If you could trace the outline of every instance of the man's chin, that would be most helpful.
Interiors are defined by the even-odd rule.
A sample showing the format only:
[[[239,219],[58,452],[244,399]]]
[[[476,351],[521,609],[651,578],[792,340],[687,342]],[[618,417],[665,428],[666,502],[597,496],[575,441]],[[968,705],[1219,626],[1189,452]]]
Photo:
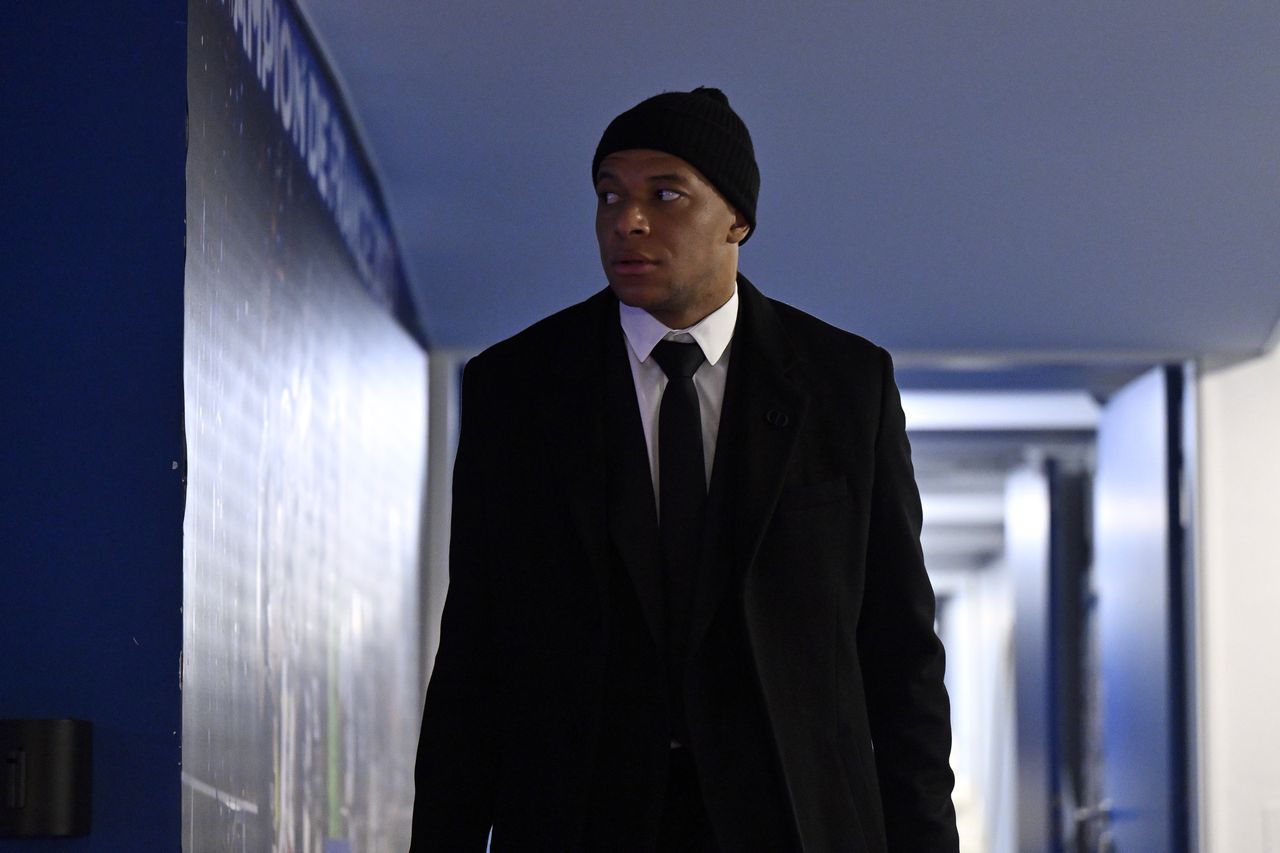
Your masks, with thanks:
[[[611,289],[620,302],[631,307],[651,311],[655,308],[660,308],[661,303],[652,287],[642,286],[640,282],[616,281],[611,279],[609,283]]]

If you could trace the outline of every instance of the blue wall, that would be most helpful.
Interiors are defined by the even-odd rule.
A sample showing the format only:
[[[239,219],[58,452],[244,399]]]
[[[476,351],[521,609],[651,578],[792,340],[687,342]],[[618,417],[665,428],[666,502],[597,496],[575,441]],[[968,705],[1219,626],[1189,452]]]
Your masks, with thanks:
[[[95,723],[93,833],[76,840],[0,841],[0,850],[165,851],[179,847],[181,580],[183,485],[182,366],[186,1],[113,2],[32,0],[5,3],[0,14],[0,188],[0,455],[0,717],[79,717]]]

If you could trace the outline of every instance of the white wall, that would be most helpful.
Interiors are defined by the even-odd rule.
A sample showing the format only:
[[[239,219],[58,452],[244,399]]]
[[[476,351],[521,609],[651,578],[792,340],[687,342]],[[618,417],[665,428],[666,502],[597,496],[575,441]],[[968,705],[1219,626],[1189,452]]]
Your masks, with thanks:
[[[1199,566],[1201,660],[1200,685],[1203,853],[1280,853],[1280,349],[1273,348],[1268,355],[1224,368],[1201,368],[1200,397]]]
[[[1016,843],[1014,746],[1015,742],[1013,642],[1013,590],[1011,572],[1002,556],[984,567],[930,573],[936,590],[951,599],[942,627],[947,656],[946,680],[952,708],[953,746],[951,762],[957,781],[954,798],[959,824],[961,853],[1013,853]]]
[[[419,700],[423,701],[438,648],[440,623],[449,580],[449,553],[453,465],[458,442],[460,395],[459,372],[475,351],[438,347],[430,352],[428,387],[429,414],[427,478],[427,496],[423,521],[424,546],[421,555],[419,614],[421,638]]]

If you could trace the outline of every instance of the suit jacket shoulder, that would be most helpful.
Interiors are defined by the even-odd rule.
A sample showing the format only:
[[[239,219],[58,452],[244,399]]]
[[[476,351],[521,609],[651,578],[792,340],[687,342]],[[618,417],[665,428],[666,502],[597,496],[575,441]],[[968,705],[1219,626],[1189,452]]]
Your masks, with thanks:
[[[599,340],[604,324],[616,302],[610,290],[605,288],[583,301],[560,310],[536,322],[510,337],[490,346],[471,359],[471,363],[479,363],[486,369],[503,369],[519,371],[537,371],[548,369],[545,359],[559,355],[572,359],[575,352],[590,351],[586,348]]]
[[[779,324],[793,344],[802,351],[807,360],[822,365],[837,365],[847,367],[865,367],[877,376],[882,372],[884,361],[890,357],[884,348],[870,340],[855,333],[842,329],[782,301],[766,296],[765,300],[776,316]]]
[[[899,407],[890,354],[885,349],[864,337],[837,327],[784,302],[763,296],[745,277],[739,276],[740,292],[744,299],[744,345],[752,350],[752,358],[760,366],[768,365],[785,373],[789,381],[808,395],[819,432],[834,436],[849,436],[858,430],[855,424],[880,424],[884,407]]]

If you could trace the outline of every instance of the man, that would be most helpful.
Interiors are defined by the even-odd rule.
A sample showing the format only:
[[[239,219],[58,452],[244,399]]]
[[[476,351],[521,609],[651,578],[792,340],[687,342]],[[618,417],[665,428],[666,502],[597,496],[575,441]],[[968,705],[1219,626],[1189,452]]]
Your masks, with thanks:
[[[719,89],[653,96],[615,119],[601,138],[591,170],[598,197],[596,232],[609,288],[473,358],[464,374],[461,436],[455,471],[450,586],[418,753],[413,850],[482,851],[491,830],[494,851],[955,851],[958,845],[951,801],[950,736],[942,650],[933,630],[934,601],[919,547],[920,506],[889,356],[874,345],[761,295],[737,270],[739,249],[754,231],[759,177],[749,133]]]

